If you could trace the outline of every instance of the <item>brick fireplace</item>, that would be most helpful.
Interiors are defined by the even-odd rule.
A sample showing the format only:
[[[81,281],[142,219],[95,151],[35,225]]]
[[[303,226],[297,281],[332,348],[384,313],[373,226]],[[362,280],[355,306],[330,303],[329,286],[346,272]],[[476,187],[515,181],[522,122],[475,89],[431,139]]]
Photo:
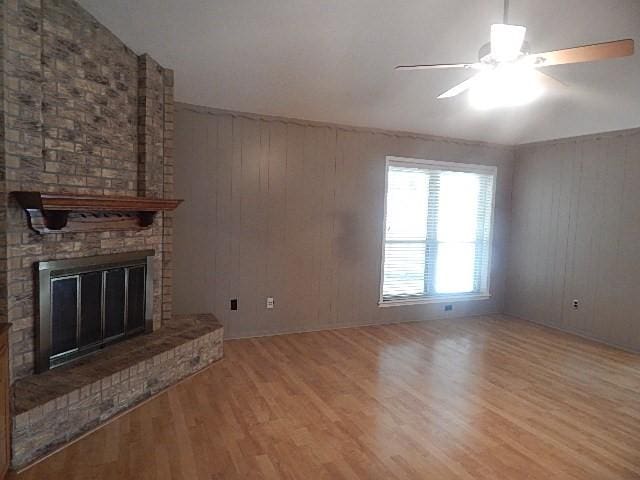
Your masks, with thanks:
[[[3,168],[6,178],[4,190],[6,233],[6,275],[7,321],[11,322],[11,368],[14,380],[34,373],[35,289],[32,269],[35,262],[153,249],[154,258],[153,323],[155,329],[171,318],[171,265],[172,221],[170,212],[161,214],[149,229],[138,231],[116,231],[39,235],[28,228],[24,213],[8,191],[44,191],[83,194],[163,197],[173,195],[173,74],[147,55],[137,56],[72,0],[20,0],[4,3],[5,41],[3,62],[5,103]]]
[[[11,374],[14,392],[13,466],[21,466],[214,360],[221,357],[221,330],[211,315],[175,318],[172,314],[172,213],[164,211],[156,213],[153,223],[147,228],[41,234],[29,228],[28,217],[10,192],[51,192],[79,195],[140,197],[162,199],[173,197],[173,71],[164,68],[148,55],[137,55],[72,0],[16,0],[0,3],[0,19],[2,23],[0,93],[5,106],[0,122],[0,322],[11,322],[10,341]],[[41,262],[56,262],[107,255],[127,255],[148,251],[151,276],[148,294],[151,333],[117,343],[108,357],[98,352],[40,375],[36,374],[36,335],[39,318],[38,283],[33,270]]]

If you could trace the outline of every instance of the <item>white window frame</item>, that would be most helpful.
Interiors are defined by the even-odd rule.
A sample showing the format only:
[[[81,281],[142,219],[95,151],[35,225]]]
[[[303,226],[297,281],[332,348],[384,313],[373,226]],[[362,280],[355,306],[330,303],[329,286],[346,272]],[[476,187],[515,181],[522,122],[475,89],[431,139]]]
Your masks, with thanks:
[[[382,228],[382,250],[380,272],[379,299],[378,307],[440,303],[448,303],[460,301],[487,300],[491,297],[491,282],[495,212],[495,203],[498,166],[439,161],[404,157],[392,156],[385,157],[384,212]],[[405,167],[426,168],[432,167],[436,169],[469,173],[475,173],[493,176],[489,225],[490,224],[486,287],[485,291],[457,294],[450,294],[436,295],[418,298],[390,300],[385,301],[383,296],[387,214],[387,196],[389,168],[393,164]]]

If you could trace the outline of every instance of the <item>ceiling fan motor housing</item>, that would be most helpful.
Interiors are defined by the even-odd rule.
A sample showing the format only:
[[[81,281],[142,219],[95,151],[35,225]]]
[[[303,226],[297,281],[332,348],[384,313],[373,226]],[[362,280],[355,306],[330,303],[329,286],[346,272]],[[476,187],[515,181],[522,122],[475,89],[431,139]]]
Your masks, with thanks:
[[[491,59],[490,55],[491,51],[491,44],[492,43],[488,42],[480,47],[478,54],[478,61],[482,62],[486,62]],[[530,52],[530,47],[528,42],[524,41],[521,48],[521,55],[528,55]]]

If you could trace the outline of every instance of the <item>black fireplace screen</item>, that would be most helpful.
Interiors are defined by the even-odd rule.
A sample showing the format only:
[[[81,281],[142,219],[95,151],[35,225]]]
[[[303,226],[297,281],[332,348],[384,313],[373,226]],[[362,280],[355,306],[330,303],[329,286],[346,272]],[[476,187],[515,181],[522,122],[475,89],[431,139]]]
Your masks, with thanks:
[[[41,372],[62,364],[103,347],[111,343],[152,329],[152,281],[151,261],[154,251],[145,251],[121,254],[37,263],[40,287],[40,320],[37,334],[36,371]]]

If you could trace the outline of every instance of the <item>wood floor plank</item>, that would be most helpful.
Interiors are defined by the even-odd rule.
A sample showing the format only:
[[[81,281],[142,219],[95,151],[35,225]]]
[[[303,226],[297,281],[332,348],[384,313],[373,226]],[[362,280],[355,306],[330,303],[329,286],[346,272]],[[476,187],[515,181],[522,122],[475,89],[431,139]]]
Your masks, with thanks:
[[[168,479],[419,479],[430,478],[460,480],[508,478],[547,479],[640,479],[640,355],[628,353],[506,316],[495,316],[365,327],[229,341],[225,343],[225,359],[13,478],[18,480],[47,479]]]

